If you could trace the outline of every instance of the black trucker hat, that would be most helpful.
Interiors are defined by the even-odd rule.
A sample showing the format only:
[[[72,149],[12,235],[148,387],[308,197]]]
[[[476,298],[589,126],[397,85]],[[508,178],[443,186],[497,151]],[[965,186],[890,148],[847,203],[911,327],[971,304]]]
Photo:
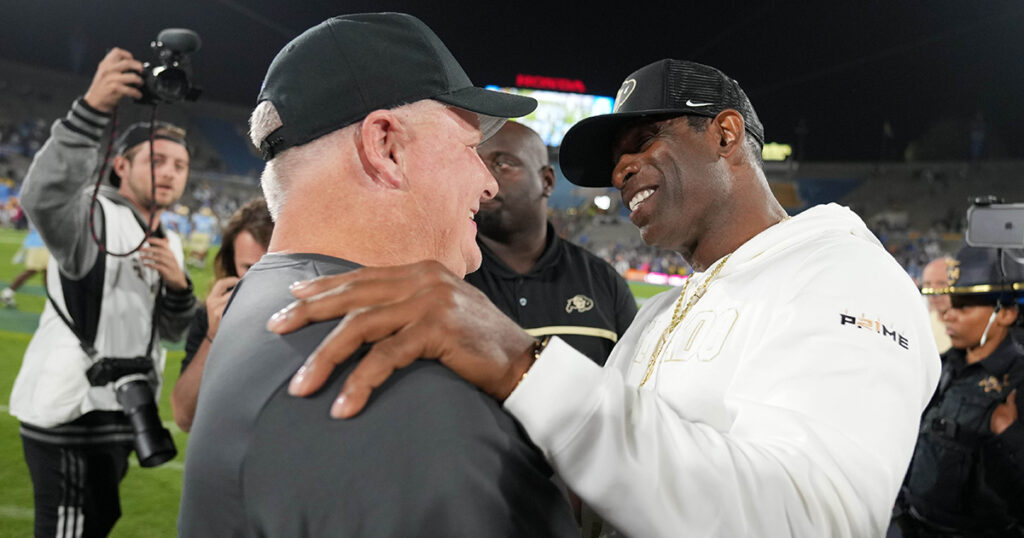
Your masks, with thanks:
[[[154,140],[168,140],[179,144],[191,151],[184,136],[186,130],[168,122],[156,121],[151,127],[149,122],[140,122],[132,124],[122,132],[114,142],[113,150],[115,155],[121,155],[129,149],[150,139],[151,131]],[[179,131],[182,136],[178,135]]]
[[[115,156],[120,156],[130,149],[142,143],[150,140],[150,135],[155,140],[167,140],[182,145],[191,155],[191,150],[184,135],[187,130],[167,122],[157,121],[152,123],[152,130],[149,122],[140,122],[132,124],[121,133],[113,143],[112,149]],[[109,179],[112,185],[119,186],[120,179],[111,167],[109,174]]]
[[[482,115],[481,129],[487,137],[498,129],[506,118],[523,116],[533,111],[537,104],[534,99],[475,87],[451,53],[429,27],[413,16],[399,13],[368,13],[341,16],[329,19],[309,29],[286,45],[273,60],[266,74],[257,102],[269,101],[274,105],[283,125],[268,135],[259,145],[263,158],[269,160],[286,149],[304,144],[328,133],[361,120],[373,110],[392,108],[424,99],[432,99]]]
[[[627,77],[618,91],[612,113],[587,118],[575,124],[564,136],[559,152],[559,164],[566,177],[574,184],[587,187],[606,187],[611,185],[611,177],[614,166],[611,149],[616,135],[622,127],[638,118],[662,119],[685,115],[695,115],[713,118],[725,109],[735,109],[743,117],[746,131],[760,143],[764,143],[763,127],[746,95],[736,81],[715,68],[694,62],[669,59],[664,59],[643,67]]]

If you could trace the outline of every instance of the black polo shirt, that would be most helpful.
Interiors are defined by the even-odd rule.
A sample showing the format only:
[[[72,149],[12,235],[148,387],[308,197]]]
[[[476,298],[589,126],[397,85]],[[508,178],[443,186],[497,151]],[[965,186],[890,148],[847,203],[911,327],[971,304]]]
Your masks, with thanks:
[[[549,222],[547,229],[547,244],[540,258],[527,274],[520,274],[511,269],[492,251],[477,239],[484,257],[480,269],[466,276],[466,281],[483,291],[498,308],[534,336],[556,335],[602,366],[618,339],[622,336],[637,312],[636,302],[625,280],[604,260],[578,246],[559,238]]]
[[[366,410],[351,420],[334,420],[328,409],[364,348],[338,368],[324,388],[308,399],[289,396],[286,389],[292,375],[337,322],[317,323],[282,337],[264,329],[269,316],[292,301],[287,286],[295,281],[353,270],[357,265],[327,256],[269,254],[249,270],[240,283],[225,315],[207,362],[187,451],[183,495],[178,525],[182,537],[429,536],[579,536],[569,507],[549,478],[552,471],[512,417],[504,412],[497,402],[435,361],[419,361],[395,374],[375,391]]]

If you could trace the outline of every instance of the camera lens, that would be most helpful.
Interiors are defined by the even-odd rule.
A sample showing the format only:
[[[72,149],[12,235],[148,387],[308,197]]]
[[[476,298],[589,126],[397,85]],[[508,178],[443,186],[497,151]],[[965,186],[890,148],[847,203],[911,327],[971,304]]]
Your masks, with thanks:
[[[158,414],[153,392],[145,375],[133,374],[119,378],[115,384],[116,396],[131,424],[134,434],[134,445],[141,467],[155,467],[176,457],[177,451],[169,431],[163,426]]]
[[[196,101],[202,92],[190,82],[191,70],[190,54],[198,50],[201,44],[198,34],[188,29],[165,29],[151,45],[158,59],[156,63],[145,63],[142,70],[143,84],[141,88],[142,96],[136,100],[139,104],[154,105],[161,103],[174,103],[181,100]]]
[[[166,102],[174,102],[185,98],[189,87],[188,79],[186,73],[180,69],[172,67],[158,66],[153,69],[152,80],[153,92],[162,100]]]

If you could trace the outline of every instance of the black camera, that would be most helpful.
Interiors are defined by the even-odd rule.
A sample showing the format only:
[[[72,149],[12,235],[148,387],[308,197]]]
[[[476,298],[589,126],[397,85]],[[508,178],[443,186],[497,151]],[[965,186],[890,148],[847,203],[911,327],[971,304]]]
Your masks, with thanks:
[[[153,370],[152,360],[146,357],[132,358],[103,358],[94,362],[85,374],[92,386],[102,386],[114,381],[115,395],[133,429],[134,445],[141,467],[155,467],[175,458],[177,451],[169,431],[163,426],[158,413],[153,390],[150,385],[149,375]]]
[[[144,81],[141,91],[143,96],[136,101],[141,104],[173,103],[181,100],[194,101],[200,96],[201,90],[192,84],[192,72],[190,54],[196,52],[201,47],[201,41],[197,33],[189,29],[171,28],[161,31],[151,45],[158,59],[158,63],[144,63],[141,75]]]

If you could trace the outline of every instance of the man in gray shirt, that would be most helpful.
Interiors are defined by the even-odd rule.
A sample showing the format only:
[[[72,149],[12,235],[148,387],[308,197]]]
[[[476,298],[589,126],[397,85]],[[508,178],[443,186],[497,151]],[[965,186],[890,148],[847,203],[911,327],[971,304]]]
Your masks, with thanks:
[[[551,470],[517,424],[495,401],[433,361],[421,361],[392,378],[370,411],[351,421],[332,421],[327,412],[351,369],[339,369],[326,389],[306,400],[287,394],[288,379],[337,323],[325,321],[284,337],[265,331],[266,318],[292,301],[286,285],[316,276],[343,273],[364,265],[395,265],[432,258],[460,276],[480,266],[474,219],[481,199],[493,198],[498,186],[476,153],[476,146],[510,117],[527,114],[536,106],[533,100],[475,88],[441,41],[420,21],[408,15],[387,13],[344,16],[325,21],[289,43],[272,62],[251,120],[251,137],[268,161],[261,180],[275,225],[269,252],[238,284],[208,359],[188,449],[179,531],[182,536],[578,536],[568,505],[550,480]],[[354,365],[366,350],[359,350],[349,361]],[[503,346],[502,338],[481,345]]]

